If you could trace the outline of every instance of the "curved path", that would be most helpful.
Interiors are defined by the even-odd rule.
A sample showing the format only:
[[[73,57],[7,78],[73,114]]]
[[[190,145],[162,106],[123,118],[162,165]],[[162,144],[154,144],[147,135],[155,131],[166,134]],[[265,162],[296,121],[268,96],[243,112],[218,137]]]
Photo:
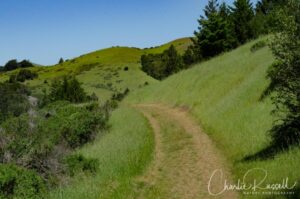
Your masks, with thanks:
[[[204,198],[225,198],[231,199],[238,198],[238,193],[233,191],[227,191],[219,195],[215,196],[209,193],[215,193],[219,192],[223,189],[225,180],[230,181],[230,175],[229,171],[226,167],[226,162],[209,137],[205,134],[184,109],[172,108],[159,104],[140,104],[135,107],[142,112],[148,120],[153,130],[155,137],[155,154],[153,163],[148,169],[143,176],[138,177],[136,181],[137,186],[138,198],[167,198],[189,199]],[[218,177],[217,179],[211,177],[214,171],[220,169],[223,171],[223,178]]]

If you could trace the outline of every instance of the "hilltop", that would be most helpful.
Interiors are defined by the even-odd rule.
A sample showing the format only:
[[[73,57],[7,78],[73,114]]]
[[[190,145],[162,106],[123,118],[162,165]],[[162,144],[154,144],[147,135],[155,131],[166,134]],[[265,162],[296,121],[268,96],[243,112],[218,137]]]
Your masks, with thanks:
[[[191,43],[190,38],[181,38],[160,46],[153,47],[142,49],[131,47],[113,47],[89,53],[66,61],[61,64],[50,66],[37,66],[30,69],[38,74],[38,78],[34,80],[25,82],[28,86],[32,88],[35,95],[40,95],[43,89],[47,89],[52,81],[65,75],[75,75],[83,85],[86,91],[90,94],[95,93],[102,102],[109,98],[114,93],[123,91],[127,88],[130,90],[134,90],[157,81],[140,70],[140,58],[142,54],[160,53],[167,49],[173,44],[179,53],[183,53]],[[17,72],[17,70],[4,73],[0,73],[0,81],[8,80],[9,76]]]

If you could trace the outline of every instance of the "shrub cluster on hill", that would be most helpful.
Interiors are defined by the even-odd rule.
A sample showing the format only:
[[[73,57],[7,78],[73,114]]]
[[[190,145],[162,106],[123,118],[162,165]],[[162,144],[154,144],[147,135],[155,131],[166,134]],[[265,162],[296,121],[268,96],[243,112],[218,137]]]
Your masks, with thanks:
[[[2,66],[0,71],[10,71],[20,68],[26,68],[35,66],[31,63],[31,62],[27,60],[22,60],[24,61],[19,62],[15,59],[8,61],[4,66],[3,68]]]
[[[101,106],[92,100],[98,100],[95,94],[88,96],[82,88],[80,84],[75,77],[66,77],[62,80],[56,81],[51,85],[51,91],[49,95],[45,95],[41,100],[43,104],[40,108],[34,105],[29,103],[29,92],[25,85],[15,82],[0,83],[0,135],[0,198],[39,198],[44,191],[57,185],[79,172],[90,173],[96,172],[99,164],[97,159],[93,159],[87,158],[79,154],[73,156],[73,151],[87,143],[93,141],[98,133],[104,132],[108,127],[108,121],[110,113],[117,105],[116,99],[105,103]],[[130,91],[126,90],[122,95],[115,96],[120,100]],[[86,105],[78,105],[72,103],[79,103],[84,101]],[[50,99],[47,101],[42,100]]]
[[[79,103],[87,101],[90,99],[97,100],[97,96],[93,95],[92,96],[88,96],[77,79],[73,76],[66,76],[61,80],[57,80],[53,81],[50,87],[49,95],[45,90],[43,96],[40,102],[40,105],[43,106],[49,103],[56,101],[63,100],[75,103]]]
[[[26,81],[27,80],[32,80],[38,77],[38,74],[35,72],[33,72],[27,69],[22,69],[16,74],[14,74],[10,76],[9,81],[10,82],[12,83],[17,81],[22,82]]]
[[[45,184],[44,183],[42,179],[36,172],[27,170],[17,166],[13,165],[8,165],[0,164],[0,198],[6,199],[17,198],[22,198],[39,199],[43,196],[42,195],[46,190]]]
[[[154,54],[142,55],[141,60],[142,70],[148,74],[149,75],[157,79],[161,80],[169,76],[170,75],[175,73],[183,69],[185,66],[182,58],[178,53],[173,45],[168,49],[160,54]]]
[[[33,118],[28,112],[20,116],[8,119],[1,125],[0,150],[0,162],[8,167],[17,168],[15,167],[25,168],[29,171],[35,171],[38,175],[42,177],[44,183],[50,187],[56,185],[65,175],[79,170],[86,171],[94,171],[97,166],[97,160],[92,160],[81,158],[77,162],[69,158],[66,163],[65,158],[75,149],[95,139],[97,133],[102,132],[107,128],[108,114],[104,107],[100,107],[96,104],[91,104],[84,106],[75,106],[69,102],[57,101],[36,112]],[[0,184],[4,174],[1,173],[6,171],[0,169]],[[13,190],[18,189],[18,184],[11,184]],[[3,194],[10,195],[8,187]],[[36,192],[38,187],[29,187]],[[8,183],[5,179],[3,183]],[[25,198],[30,195],[24,195]]]

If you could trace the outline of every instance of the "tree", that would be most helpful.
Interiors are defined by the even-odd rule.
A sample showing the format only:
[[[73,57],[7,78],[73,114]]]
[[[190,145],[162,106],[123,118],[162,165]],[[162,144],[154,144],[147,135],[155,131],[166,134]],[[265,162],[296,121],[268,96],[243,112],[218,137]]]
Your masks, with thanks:
[[[87,94],[85,93],[78,80],[74,77],[69,77],[65,76],[62,81],[54,81],[51,86],[50,91],[49,97],[50,101],[53,101],[64,100],[76,103],[84,102],[87,98]]]
[[[214,13],[217,13],[218,11],[219,3],[218,5],[218,0],[209,0],[207,5],[206,5],[204,10],[205,16],[210,17],[208,16]]]
[[[256,13],[263,13],[265,15],[269,14],[272,11],[277,7],[279,6],[283,6],[286,1],[287,0],[259,0],[256,5]]]
[[[34,66],[31,62],[27,60],[22,60],[24,61],[19,62],[19,67],[24,68],[33,67]]]
[[[254,13],[252,5],[252,3],[250,3],[250,0],[235,0],[233,4],[234,4],[234,7],[229,8],[231,9],[236,36],[240,44],[244,44],[247,40],[252,39],[254,36],[254,32],[252,28],[251,22],[254,17]]]
[[[4,69],[5,71],[9,71],[17,69],[19,66],[19,65],[16,59],[14,59],[9,61],[5,64]]]
[[[59,59],[59,64],[60,64],[64,63],[64,59],[62,58]]]
[[[195,50],[192,48],[195,46],[189,46],[187,50],[185,52],[182,58],[183,58],[183,61],[186,66],[187,67],[196,62],[201,59],[198,59],[195,53]]]
[[[3,69],[3,71],[9,71],[14,70],[18,68],[26,68],[35,66],[31,63],[31,62],[27,60],[22,60],[24,61],[19,62],[15,59],[8,61],[5,65]]]
[[[220,5],[219,10],[219,14],[222,18],[227,19],[230,17],[230,10],[226,3],[224,2]]]
[[[198,21],[199,25],[198,32],[196,30],[195,33],[196,38],[194,41],[195,49],[197,49],[198,53],[201,52],[202,56],[205,58],[211,57],[233,48],[235,45],[234,33],[227,14],[226,6],[223,3],[221,13],[216,0],[210,0],[204,11],[205,15],[201,17]]]
[[[170,75],[175,73],[184,68],[184,66],[182,58],[177,52],[174,46],[172,44],[169,49],[165,50],[163,53],[159,54],[155,54],[143,55],[141,56],[141,60],[142,70],[145,72],[149,75],[157,79],[161,80],[169,76]]]
[[[280,10],[277,15],[278,22],[272,44],[271,43],[271,48],[276,61],[271,67],[268,73],[268,77],[271,79],[271,83],[267,91],[275,93],[272,98],[276,108],[273,113],[277,113],[278,119],[277,121],[271,130],[273,141],[275,145],[282,148],[286,148],[295,144],[300,144],[300,0],[289,0],[286,7]]]
[[[183,67],[183,63],[182,59],[175,48],[172,44],[168,50],[164,52],[165,62],[165,67],[164,76],[166,77],[172,74],[176,73],[182,69]]]

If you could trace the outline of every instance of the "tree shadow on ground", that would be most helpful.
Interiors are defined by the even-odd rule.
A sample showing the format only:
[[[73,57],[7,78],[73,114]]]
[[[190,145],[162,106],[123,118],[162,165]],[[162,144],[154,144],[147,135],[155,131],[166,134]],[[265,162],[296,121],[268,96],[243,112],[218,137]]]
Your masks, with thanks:
[[[273,159],[275,156],[281,153],[288,151],[291,148],[289,147],[280,147],[277,145],[273,144],[269,146],[254,154],[249,155],[243,158],[243,161],[247,161],[264,160]]]

